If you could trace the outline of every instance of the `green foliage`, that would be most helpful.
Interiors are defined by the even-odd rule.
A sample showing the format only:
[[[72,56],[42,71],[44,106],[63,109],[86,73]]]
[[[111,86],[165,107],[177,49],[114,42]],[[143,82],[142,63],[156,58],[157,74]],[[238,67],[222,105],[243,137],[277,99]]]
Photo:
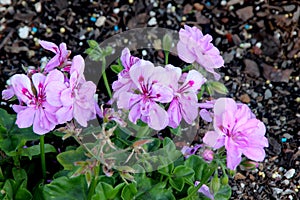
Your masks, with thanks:
[[[75,167],[74,163],[78,161],[82,161],[87,159],[87,155],[86,157],[85,152],[83,148],[83,147],[79,146],[76,150],[71,150],[60,153],[57,157],[58,162],[64,167],[64,170],[67,170],[72,171]]]
[[[30,156],[25,150],[25,153],[23,148],[28,141],[38,140],[40,136],[34,133],[33,134],[32,128],[28,128],[22,129],[19,128],[15,125],[16,117],[17,116],[8,114],[5,110],[1,109],[0,110],[0,149],[5,152],[6,156],[22,156],[22,152],[23,154],[24,152],[24,156]]]
[[[86,181],[84,176],[79,176],[71,178],[63,176],[53,180],[50,184],[45,185],[43,189],[44,199],[47,200],[51,200],[55,199],[56,200],[64,200],[68,199],[69,200],[76,200],[78,199],[83,200],[87,200],[87,196],[88,190]]]
[[[98,43],[94,40],[88,40],[87,43],[88,41],[89,48],[85,50],[85,54],[86,52],[92,60],[98,62],[96,61],[101,61],[107,56],[111,54],[113,49],[109,46],[104,49],[101,49]]]
[[[1,183],[2,187],[1,189],[0,198],[3,199],[12,200],[10,199],[19,200],[31,200],[32,198],[31,192],[27,190],[27,175],[24,169],[20,169],[14,168],[12,169],[13,179],[6,179],[4,183]]]

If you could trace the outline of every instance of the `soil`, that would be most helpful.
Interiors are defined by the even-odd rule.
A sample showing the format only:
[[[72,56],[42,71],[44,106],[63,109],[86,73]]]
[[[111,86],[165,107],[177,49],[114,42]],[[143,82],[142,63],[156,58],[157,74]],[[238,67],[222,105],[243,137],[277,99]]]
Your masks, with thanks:
[[[181,0],[165,1],[149,0],[144,1],[136,0],[118,0],[114,1],[102,0],[97,1],[77,0],[72,1],[62,0],[23,1],[19,0],[0,0],[0,91],[5,88],[6,80],[15,73],[24,73],[22,66],[39,66],[43,57],[53,55],[41,49],[38,43],[38,39],[44,39],[55,43],[66,42],[73,55],[82,54],[88,46],[86,41],[91,38],[100,42],[120,32],[137,27],[155,26],[178,30],[185,24],[198,27],[205,33],[211,34],[214,38],[213,42],[220,50],[225,60],[225,67],[220,70],[222,80],[228,88],[230,97],[248,104],[258,118],[264,122],[267,128],[267,135],[270,147],[266,149],[266,158],[255,171],[238,170],[238,175],[230,181],[233,190],[232,199],[300,199],[300,193],[300,91],[300,36],[299,22],[300,10],[300,2],[296,0],[283,1],[217,0],[205,0],[191,1]],[[12,112],[6,102],[1,102],[1,106]],[[150,51],[146,58],[154,55]]]

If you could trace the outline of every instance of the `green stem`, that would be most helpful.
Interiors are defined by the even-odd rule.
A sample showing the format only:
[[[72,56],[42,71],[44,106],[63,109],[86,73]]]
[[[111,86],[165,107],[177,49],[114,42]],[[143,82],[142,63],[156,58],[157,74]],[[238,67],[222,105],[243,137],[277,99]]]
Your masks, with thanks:
[[[102,59],[102,74],[105,86],[107,91],[110,98],[112,98],[112,92],[111,92],[109,84],[107,78],[105,70],[106,62],[106,60],[104,56]]]
[[[42,135],[40,137],[40,150],[41,160],[42,172],[42,176],[45,181],[46,179],[46,166],[45,157],[45,153],[44,138],[46,136]]]
[[[165,51],[165,62],[166,66],[168,63],[169,55],[169,51]]]
[[[95,192],[95,189],[97,185],[98,178],[99,172],[99,168],[100,164],[99,161],[95,167],[95,172],[94,170],[95,175],[93,180],[92,181],[91,185],[90,185],[87,199],[90,200],[91,200]]]

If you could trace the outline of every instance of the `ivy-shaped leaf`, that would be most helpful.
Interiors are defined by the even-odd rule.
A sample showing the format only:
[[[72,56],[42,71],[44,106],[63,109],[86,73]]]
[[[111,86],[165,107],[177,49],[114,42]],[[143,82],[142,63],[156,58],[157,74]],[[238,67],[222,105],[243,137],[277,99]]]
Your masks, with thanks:
[[[82,200],[86,200],[87,198],[88,191],[87,184],[83,175],[72,178],[65,177],[60,177],[56,179],[54,179],[51,183],[44,186],[43,191],[44,199],[47,200],[54,200],[52,199],[59,200],[67,200],[65,199],[71,200],[75,200],[79,199]]]
[[[57,154],[57,159],[60,164],[64,167],[64,170],[70,170],[70,171],[74,169],[75,168],[74,163],[74,162],[86,160],[87,158],[87,157],[83,148],[81,147],[79,147],[75,150],[71,150],[63,152],[58,155]]]

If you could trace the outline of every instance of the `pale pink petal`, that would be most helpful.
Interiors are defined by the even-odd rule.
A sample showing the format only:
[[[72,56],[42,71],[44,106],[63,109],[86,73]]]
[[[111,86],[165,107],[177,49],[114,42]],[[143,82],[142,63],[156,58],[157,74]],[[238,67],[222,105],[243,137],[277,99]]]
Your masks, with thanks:
[[[62,104],[62,106],[67,107],[71,107],[69,106],[73,105],[74,101],[73,92],[71,89],[72,88],[68,88],[64,90],[63,90],[60,95],[60,101]]]
[[[34,96],[32,92],[31,86],[31,82],[29,78],[26,75],[22,74],[17,74],[13,76],[12,76],[10,80],[11,80],[11,84],[14,90],[16,96],[22,101],[26,103],[30,101],[32,101],[32,99]]]
[[[84,83],[80,86],[80,87],[78,91],[78,95],[79,96],[75,98],[79,98],[78,97],[82,100],[85,101],[91,101],[92,98],[92,100],[95,98],[93,98],[96,91],[96,86],[92,81],[88,81]]]
[[[227,110],[230,110],[231,112],[235,112],[237,108],[236,102],[232,99],[228,98],[221,98],[217,99],[214,106],[213,111],[215,115],[219,115],[219,116],[224,112]]]
[[[51,42],[46,41],[42,40],[40,40],[39,43],[43,48],[47,50],[52,51],[52,52],[57,54],[59,51],[59,49],[57,45]]]
[[[203,138],[203,142],[209,146],[217,149],[223,146],[224,146],[225,143],[224,136],[219,134],[218,132],[214,131],[208,131]]]
[[[129,110],[130,108],[131,107],[142,99],[142,96],[140,95],[127,92],[123,92],[121,93],[120,93],[119,97],[119,101],[117,103],[118,108],[122,109],[126,109]]]
[[[56,116],[59,124],[62,124],[72,120],[73,118],[73,106],[69,106],[71,107],[62,107],[56,112]]]
[[[189,91],[193,92],[197,92],[206,81],[206,77],[205,79],[202,74],[195,70],[190,70],[188,73],[185,81],[179,89],[180,90],[184,90],[184,92],[188,92]]]
[[[60,66],[59,55],[55,55],[52,59],[50,59],[46,65],[44,70],[45,72],[49,72],[55,68],[56,67]]]
[[[86,110],[81,108],[79,105],[78,107],[75,103],[74,108],[73,112],[74,116],[74,117],[79,124],[84,127],[87,127],[87,121],[90,120],[86,118],[85,114]]]
[[[182,41],[179,41],[177,45],[177,50],[179,58],[187,63],[192,63],[196,60],[196,56],[187,48],[187,45],[183,44]]]
[[[197,118],[199,111],[198,107],[197,98],[196,94],[192,92],[187,92],[189,93],[185,93],[179,98],[180,108],[180,109],[182,116],[184,119],[188,124],[192,124],[195,119]]]
[[[205,109],[201,109],[199,113],[202,119],[208,122],[212,122],[212,116],[213,114]]]
[[[140,105],[139,103],[136,103],[130,110],[128,117],[128,119],[132,122],[136,124],[137,120],[140,119],[141,115],[140,108],[141,110]]]
[[[179,106],[179,103],[177,99],[174,99],[170,104],[170,105],[167,112],[169,116],[169,122],[168,126],[172,127],[173,128],[179,127],[178,126],[181,121],[182,117]]]
[[[129,72],[130,76],[130,77],[138,89],[142,92],[141,84],[147,84],[149,79],[152,75],[155,69],[154,65],[151,62],[143,60],[140,60],[132,66]]]
[[[46,76],[40,73],[36,73],[32,75],[32,81],[37,93],[37,95],[42,95],[44,92],[44,84],[46,77]]]
[[[152,103],[151,108],[149,116],[149,127],[153,128],[155,130],[161,130],[165,128],[168,125],[169,121],[168,114],[162,107],[157,104],[153,102],[153,105]]]
[[[207,197],[212,200],[214,200],[214,196],[212,192],[211,194],[209,187],[207,185],[203,184],[198,191],[199,192],[206,196]],[[195,186],[196,186],[201,182],[197,181],[195,182]]]
[[[18,113],[23,110],[27,109],[29,107],[25,106],[17,105],[13,105],[12,107],[15,112]]]
[[[79,79],[84,77],[84,75],[85,63],[83,57],[80,55],[78,55],[73,57],[72,64],[70,70],[70,74],[71,74],[76,71],[78,75],[78,77]]]
[[[263,161],[265,157],[265,152],[263,148],[259,146],[248,146],[250,147],[243,148],[243,154],[248,158],[255,161]]]
[[[2,97],[4,100],[8,100],[12,98],[15,94],[14,90],[12,86],[8,86],[8,88],[2,91]]]
[[[57,106],[58,107],[62,106],[63,102],[61,100],[61,95],[62,91],[66,90],[67,88],[64,83],[56,81],[55,81],[48,83],[45,89],[46,97],[47,102],[53,106]],[[70,101],[69,99],[68,102]]]
[[[230,145],[227,149],[226,147],[227,153],[227,167],[232,170],[235,170],[237,166],[238,166],[242,159],[241,156],[242,154],[236,146],[232,145]]]
[[[33,123],[36,111],[35,108],[31,107],[27,107],[27,108],[18,112],[17,117],[16,124],[17,124],[19,128],[25,128],[30,127]]]
[[[159,84],[153,84],[152,87],[152,93],[151,91],[152,96],[152,100],[155,101],[163,103],[167,103],[171,101],[172,101],[173,97],[173,91],[170,87],[161,85]]]
[[[47,76],[45,81],[45,85],[46,87],[48,83],[55,82],[60,82],[62,85],[64,82],[64,78],[65,78],[63,73],[60,71],[56,69],[51,71],[50,71]]]

